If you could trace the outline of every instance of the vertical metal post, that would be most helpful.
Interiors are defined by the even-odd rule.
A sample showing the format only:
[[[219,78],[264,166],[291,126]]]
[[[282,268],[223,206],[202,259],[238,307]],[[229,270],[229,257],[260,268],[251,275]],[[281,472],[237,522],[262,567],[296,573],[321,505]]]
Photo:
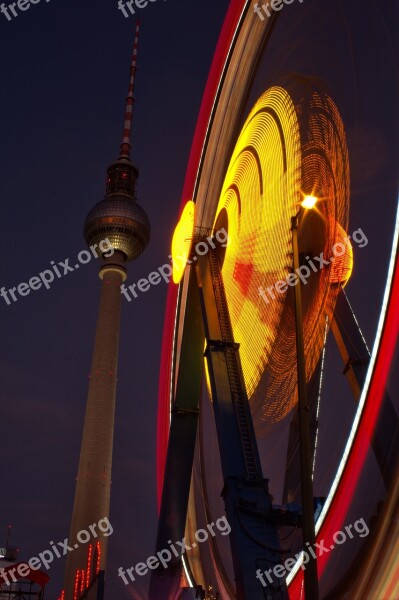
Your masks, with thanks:
[[[307,399],[306,376],[303,330],[303,322],[300,279],[294,289],[295,320],[296,328],[297,373],[298,389],[298,406],[300,450],[301,491],[303,518],[303,547],[306,551],[306,544],[313,548],[315,547],[315,531],[313,497],[312,466],[309,420],[309,408]],[[310,557],[304,573],[305,600],[319,600],[317,562],[308,552]],[[291,221],[292,225],[293,259],[295,273],[299,266],[298,233],[298,224],[300,211]]]
[[[103,600],[104,598],[104,591],[105,587],[104,582],[105,576],[105,572],[104,570],[100,570],[97,577],[98,581],[97,586],[97,591],[96,600]]]

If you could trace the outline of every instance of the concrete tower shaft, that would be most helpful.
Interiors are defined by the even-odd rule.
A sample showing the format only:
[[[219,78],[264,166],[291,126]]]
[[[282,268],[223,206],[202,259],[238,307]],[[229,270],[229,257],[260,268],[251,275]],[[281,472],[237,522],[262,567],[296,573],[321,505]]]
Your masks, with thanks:
[[[87,530],[90,534],[90,544],[100,540],[100,570],[105,570],[108,538],[96,529],[96,539],[89,529],[90,525],[96,525],[103,519],[109,517],[115,405],[120,321],[120,305],[121,301],[120,286],[126,277],[123,265],[123,255],[118,255],[122,265],[118,268],[114,254],[111,265],[105,262],[100,271],[102,283],[89,385],[74,504],[69,540],[69,546],[80,544],[78,548],[68,554],[65,576],[65,600],[74,600],[76,576],[78,570],[86,569],[88,549],[88,544],[79,543],[79,532]]]

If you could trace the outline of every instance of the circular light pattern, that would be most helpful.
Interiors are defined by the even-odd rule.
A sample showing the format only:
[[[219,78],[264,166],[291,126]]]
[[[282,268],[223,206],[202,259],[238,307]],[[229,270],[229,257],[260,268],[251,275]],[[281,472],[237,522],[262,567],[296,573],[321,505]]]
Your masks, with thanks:
[[[331,317],[339,287],[349,279],[352,259],[350,253],[333,267],[334,260],[322,268],[311,269],[308,263],[314,257],[332,258],[334,244],[345,237],[348,215],[349,178],[348,157],[343,126],[337,107],[326,94],[317,92],[302,97],[295,105],[289,93],[281,87],[272,87],[259,98],[244,124],[233,152],[222,189],[215,219],[215,226],[222,211],[226,211],[229,241],[223,265],[223,275],[235,339],[240,345],[240,354],[246,386],[258,432],[262,426],[282,419],[293,407],[297,401],[295,327],[293,304],[293,286],[286,283],[293,269],[291,219],[299,214],[298,240],[302,269],[309,275],[302,282],[305,354],[308,381],[316,367],[324,342],[326,317]],[[308,207],[314,210],[301,208],[304,198]]]
[[[189,258],[193,239],[195,215],[195,205],[193,201],[189,200],[186,204],[183,210],[179,221],[175,229],[172,241],[172,251],[171,249],[173,268],[173,282],[177,284],[181,281]]]

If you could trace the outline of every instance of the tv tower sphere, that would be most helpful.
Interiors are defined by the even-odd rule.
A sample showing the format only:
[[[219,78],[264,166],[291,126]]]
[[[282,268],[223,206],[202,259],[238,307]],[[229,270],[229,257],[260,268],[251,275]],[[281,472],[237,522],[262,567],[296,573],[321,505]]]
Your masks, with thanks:
[[[126,261],[134,260],[145,250],[150,238],[150,223],[144,210],[135,200],[135,184],[138,177],[138,171],[128,157],[121,157],[109,167],[105,197],[92,208],[87,217],[84,228],[84,236],[88,246],[99,243],[103,240],[108,239],[115,250],[123,253]]]

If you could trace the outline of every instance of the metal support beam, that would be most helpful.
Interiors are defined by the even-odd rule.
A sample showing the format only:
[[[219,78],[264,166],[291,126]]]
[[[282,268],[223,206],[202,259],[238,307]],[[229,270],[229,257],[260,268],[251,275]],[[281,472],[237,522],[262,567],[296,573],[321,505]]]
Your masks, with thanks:
[[[284,503],[301,503],[301,498],[300,460],[299,453],[299,425],[298,406],[296,406],[290,425],[287,449],[286,467],[282,501]],[[322,362],[322,356],[310,380],[307,385],[307,395],[309,407],[309,418],[310,440],[312,461],[314,462],[316,437],[318,426],[317,414]]]
[[[195,272],[191,269],[188,286],[186,307],[177,378],[173,377],[176,382],[174,399],[171,411],[171,421],[163,489],[155,553],[169,548],[169,539],[173,542],[182,540],[185,534],[188,502],[197,430],[203,368],[204,333]],[[158,600],[162,598],[172,598],[180,586],[181,566],[181,556],[173,556],[166,570],[161,566],[152,572],[150,585],[149,600]]]
[[[230,539],[238,600],[288,600],[288,594],[284,578],[274,578],[272,583],[263,585],[258,575],[273,568],[284,560],[278,536],[278,520],[273,510],[267,482],[263,477],[256,439],[242,371],[238,345],[234,340],[217,250],[210,250],[207,255],[199,258],[196,265],[207,346],[205,354],[208,368],[224,484],[222,495],[224,499],[227,518],[231,528]]]
[[[365,380],[370,359],[370,354],[344,290],[342,290],[338,297],[331,328],[344,364],[343,372],[349,383],[355,402],[359,401]],[[374,433],[370,442],[387,489],[397,476],[397,472],[399,453],[399,422],[397,413],[390,399],[389,395],[385,392],[383,401]]]
[[[307,398],[306,373],[303,333],[303,323],[301,289],[300,281],[294,288],[296,335],[296,342],[298,385],[298,415],[299,421],[300,455],[301,489],[303,521],[303,548],[308,543],[310,547],[315,548],[315,534],[312,467],[312,458],[309,421],[309,408]],[[305,600],[318,600],[319,596],[318,587],[317,560],[311,557],[304,572]],[[298,233],[298,215],[292,218],[293,266],[294,272],[298,272],[299,266]]]

